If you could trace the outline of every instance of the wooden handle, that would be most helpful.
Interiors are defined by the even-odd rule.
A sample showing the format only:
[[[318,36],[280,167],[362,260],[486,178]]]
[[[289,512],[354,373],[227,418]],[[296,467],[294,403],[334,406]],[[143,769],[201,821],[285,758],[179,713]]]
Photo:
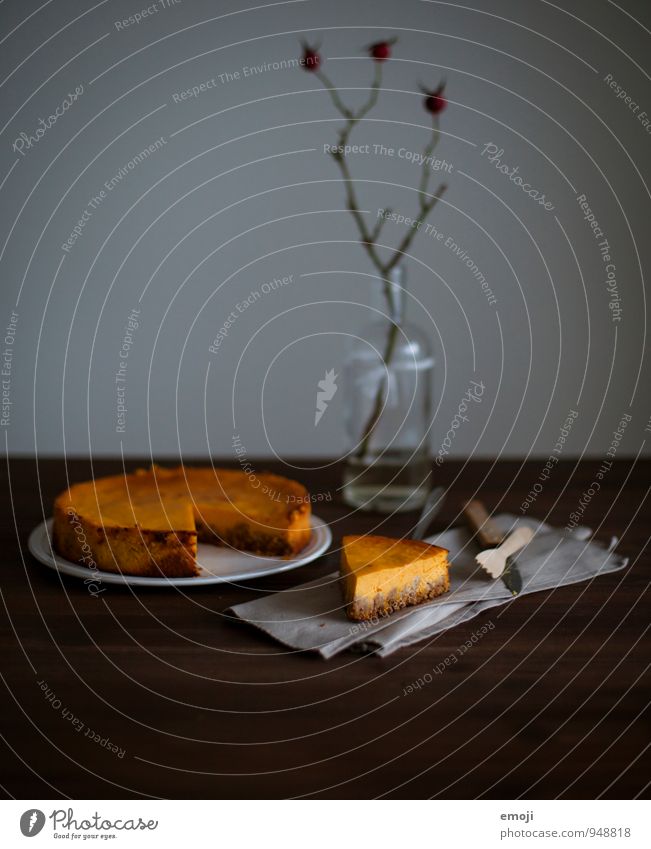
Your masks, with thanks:
[[[475,532],[481,544],[488,548],[498,546],[502,541],[504,536],[498,527],[490,517],[485,507],[481,501],[477,500],[473,500],[466,505],[463,511],[472,531]]]

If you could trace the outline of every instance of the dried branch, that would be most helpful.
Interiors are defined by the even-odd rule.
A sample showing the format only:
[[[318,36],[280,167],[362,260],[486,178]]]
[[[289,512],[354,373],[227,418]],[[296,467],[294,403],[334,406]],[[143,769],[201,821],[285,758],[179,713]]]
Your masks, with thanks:
[[[391,259],[385,266],[385,273],[390,272],[404,256],[417,232],[417,228],[409,228],[394,253]],[[448,187],[443,183],[437,190],[435,194],[430,196],[428,201],[419,204],[419,212],[417,220],[422,224]]]
[[[342,174],[346,192],[347,206],[358,228],[361,244],[382,277],[383,283],[383,293],[387,302],[389,314],[393,316],[393,304],[389,275],[406,253],[419,228],[409,228],[397,247],[393,250],[389,259],[383,262],[378,250],[377,241],[387,216],[380,217],[370,230],[361,211],[345,152],[353,129],[377,103],[382,79],[382,62],[375,62],[375,72],[369,95],[365,103],[356,111],[346,106],[332,82],[320,69],[314,73],[328,92],[335,107],[346,121],[339,132],[337,149],[331,154]],[[432,134],[423,152],[422,170],[418,191],[418,211],[416,219],[422,225],[447,188],[443,183],[432,195],[428,190],[432,170],[431,157],[440,137],[437,115],[432,114]],[[366,455],[370,441],[383,409],[385,388],[383,379],[378,385],[374,399],[372,411],[363,429],[356,455],[360,459]],[[398,324],[393,320],[388,331],[383,360],[386,367],[390,365],[398,335]]]
[[[340,98],[338,91],[326,75],[320,69],[313,74],[319,79],[330,96],[336,109],[348,120],[352,120],[354,116],[351,110],[349,110]]]

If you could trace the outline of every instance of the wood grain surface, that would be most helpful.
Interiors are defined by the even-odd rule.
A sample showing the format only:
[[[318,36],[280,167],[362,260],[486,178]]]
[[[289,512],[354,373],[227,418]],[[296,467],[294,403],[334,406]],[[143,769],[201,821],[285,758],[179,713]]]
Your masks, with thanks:
[[[373,514],[349,514],[338,498],[339,466],[294,472],[313,492],[331,493],[333,500],[315,505],[315,512],[333,524],[333,552],[303,569],[241,586],[220,585],[188,591],[108,588],[94,598],[80,580],[61,577],[30,558],[25,545],[29,531],[51,512],[52,497],[68,483],[92,476],[88,461],[15,459],[6,470],[1,579],[3,605],[0,646],[3,683],[1,781],[5,796],[27,799],[50,798],[396,797],[627,798],[646,794],[649,780],[649,620],[648,491],[651,463],[616,462],[587,508],[583,519],[603,542],[620,536],[619,551],[631,557],[627,570],[582,584],[528,596],[385,659],[348,653],[327,662],[310,654],[289,652],[256,630],[223,614],[230,605],[293,586],[337,568],[337,540],[345,533],[405,534],[418,518],[413,513],[387,519]],[[449,463],[435,473],[451,489],[433,531],[458,522],[460,508],[476,494],[491,508],[516,512],[538,477],[542,462]],[[563,526],[594,478],[598,462],[559,463],[529,513]],[[121,461],[100,460],[91,467],[95,475],[120,472]],[[495,625],[464,654],[458,650],[489,619]],[[442,674],[433,671],[446,657],[457,657]],[[263,461],[255,466],[280,471],[279,465]]]

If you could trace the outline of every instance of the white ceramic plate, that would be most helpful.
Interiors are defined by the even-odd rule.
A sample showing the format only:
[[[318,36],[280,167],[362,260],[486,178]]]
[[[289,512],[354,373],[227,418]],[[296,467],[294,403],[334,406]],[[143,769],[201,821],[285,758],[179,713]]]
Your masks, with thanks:
[[[137,586],[195,586],[229,582],[247,581],[297,568],[314,560],[328,549],[332,540],[330,529],[324,521],[312,514],[311,519],[312,535],[309,544],[301,551],[299,556],[289,560],[273,557],[265,557],[199,543],[197,559],[201,574],[195,577],[172,578],[132,576],[102,571],[92,571],[87,567],[76,564],[54,553],[51,542],[52,518],[42,523],[31,532],[28,542],[29,551],[41,563],[61,573],[87,579],[93,574],[97,582]]]

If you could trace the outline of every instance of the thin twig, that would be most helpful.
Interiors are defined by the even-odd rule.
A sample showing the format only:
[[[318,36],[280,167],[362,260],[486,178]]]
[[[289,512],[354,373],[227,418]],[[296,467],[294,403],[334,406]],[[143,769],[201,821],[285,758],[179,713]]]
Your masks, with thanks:
[[[395,251],[392,258],[385,266],[385,272],[387,273],[393,269],[404,256],[416,234],[418,228],[414,227],[408,229]],[[420,210],[418,220],[422,224],[448,187],[443,183],[437,190],[425,203],[420,205]]]
[[[329,94],[336,109],[348,120],[353,120],[353,115],[352,111],[348,109],[339,96],[338,91],[323,71],[317,70],[314,74],[321,82]]]
[[[360,241],[362,245],[367,252],[371,260],[380,271],[384,274],[384,267],[382,261],[377,252],[373,234],[368,231],[366,221],[359,208],[354,187],[354,182],[347,163],[345,156],[335,152],[333,156],[337,162],[343,174],[347,198],[347,206],[357,224],[361,237]]]
[[[371,241],[376,242],[380,234],[384,224],[388,218],[389,218],[393,211],[390,207],[383,208],[383,215],[377,218],[376,224],[372,230],[370,235]]]

